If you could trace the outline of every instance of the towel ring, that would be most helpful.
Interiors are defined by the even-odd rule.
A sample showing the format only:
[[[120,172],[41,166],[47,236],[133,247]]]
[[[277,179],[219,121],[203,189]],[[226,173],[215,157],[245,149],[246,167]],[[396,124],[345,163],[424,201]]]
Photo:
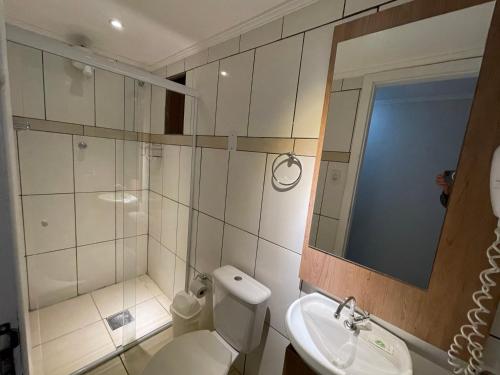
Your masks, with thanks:
[[[286,153],[282,153],[277,156],[273,162],[272,167],[272,177],[275,182],[281,185],[286,186],[293,186],[297,184],[300,180],[302,176],[303,167],[301,162],[296,156],[293,152],[288,152]],[[279,163],[277,167],[276,165],[277,161],[283,156],[287,156],[288,158],[288,164],[289,166],[294,163],[298,165],[299,169],[299,174],[297,178],[293,181],[288,183],[280,181],[277,177],[276,174],[276,170],[279,165]]]

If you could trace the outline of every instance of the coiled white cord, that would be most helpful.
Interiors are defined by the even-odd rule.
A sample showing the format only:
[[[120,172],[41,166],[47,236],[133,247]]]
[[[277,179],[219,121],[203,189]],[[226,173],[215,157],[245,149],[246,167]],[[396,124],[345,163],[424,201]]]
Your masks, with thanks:
[[[453,341],[448,352],[448,362],[453,368],[453,374],[476,375],[481,371],[483,362],[483,347],[477,340],[482,339],[486,336],[480,332],[480,328],[486,324],[481,315],[486,315],[490,313],[483,303],[493,298],[489,290],[497,285],[492,278],[495,274],[500,273],[500,266],[499,262],[500,258],[500,219],[495,230],[496,239],[488,249],[486,253],[491,267],[482,271],[479,277],[482,287],[471,295],[476,307],[468,311],[467,316],[470,324],[463,325],[460,329],[460,333],[454,336]],[[469,356],[469,361],[465,363],[459,359],[459,355],[464,349],[466,345]]]

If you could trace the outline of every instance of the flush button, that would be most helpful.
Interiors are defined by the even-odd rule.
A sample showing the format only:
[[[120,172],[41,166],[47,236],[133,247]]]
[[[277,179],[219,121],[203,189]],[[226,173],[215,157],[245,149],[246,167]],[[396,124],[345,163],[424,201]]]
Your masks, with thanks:
[[[241,281],[242,279],[242,277],[240,276],[235,276],[234,279],[236,281]]]
[[[49,224],[47,220],[41,220],[41,223],[42,227],[47,227]]]

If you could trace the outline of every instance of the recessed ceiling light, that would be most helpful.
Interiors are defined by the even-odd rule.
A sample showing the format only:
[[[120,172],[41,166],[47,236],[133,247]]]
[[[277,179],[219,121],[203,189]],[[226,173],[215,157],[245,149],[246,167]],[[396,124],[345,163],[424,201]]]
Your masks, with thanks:
[[[221,70],[220,75],[226,77],[224,76],[228,76],[228,73],[226,71],[222,71]]]
[[[112,27],[117,30],[121,30],[123,29],[123,25],[121,21],[117,19],[111,19],[109,22]]]

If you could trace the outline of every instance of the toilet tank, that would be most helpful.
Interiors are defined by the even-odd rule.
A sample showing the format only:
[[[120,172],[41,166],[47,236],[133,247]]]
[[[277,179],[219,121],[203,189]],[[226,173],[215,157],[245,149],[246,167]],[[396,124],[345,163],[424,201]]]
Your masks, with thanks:
[[[213,304],[214,326],[217,333],[223,337],[233,348],[242,353],[247,353],[256,348],[259,344],[261,339],[266,311],[271,292],[268,288],[257,281],[250,276],[232,266],[228,265],[217,269],[213,272],[214,288],[214,300]]]

